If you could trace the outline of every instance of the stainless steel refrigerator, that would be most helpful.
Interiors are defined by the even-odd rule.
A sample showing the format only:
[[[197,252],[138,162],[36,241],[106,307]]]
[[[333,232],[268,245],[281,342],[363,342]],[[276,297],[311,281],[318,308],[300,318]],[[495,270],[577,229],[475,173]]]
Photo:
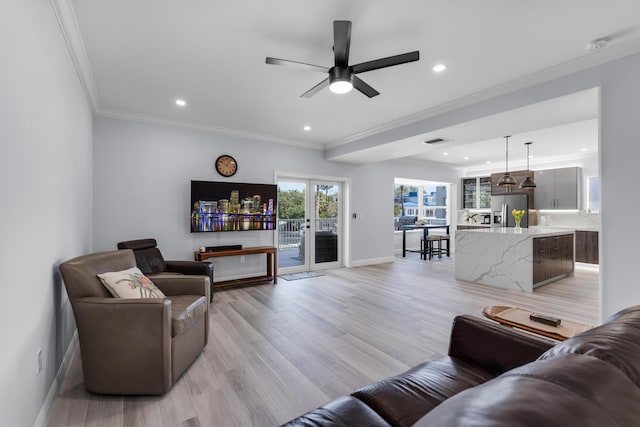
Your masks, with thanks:
[[[525,210],[525,214],[521,221],[521,227],[528,227],[528,194],[511,194],[509,195],[492,196],[491,201],[491,214],[492,218],[491,225],[493,227],[515,227],[515,220],[511,212],[514,209],[521,210]]]

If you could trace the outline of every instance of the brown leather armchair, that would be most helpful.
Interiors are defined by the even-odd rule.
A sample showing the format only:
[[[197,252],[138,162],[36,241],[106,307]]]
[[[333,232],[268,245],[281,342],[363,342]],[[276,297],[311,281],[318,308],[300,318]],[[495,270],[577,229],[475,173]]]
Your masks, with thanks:
[[[132,249],[135,255],[137,266],[143,273],[152,279],[158,275],[169,274],[202,275],[207,275],[210,279],[210,297],[212,302],[214,292],[213,283],[214,265],[208,262],[177,260],[165,260],[157,246],[156,239],[150,238],[119,242],[117,245],[118,249]]]
[[[167,298],[113,298],[96,275],[101,273],[125,270],[136,266],[133,250],[120,250],[80,256],[62,263],[60,269],[73,310],[78,331],[85,387],[93,393],[129,395],[144,394],[156,395],[165,393],[187,369],[202,351],[207,343],[209,324],[209,279],[205,276],[161,276],[153,278],[153,283],[165,294]]]

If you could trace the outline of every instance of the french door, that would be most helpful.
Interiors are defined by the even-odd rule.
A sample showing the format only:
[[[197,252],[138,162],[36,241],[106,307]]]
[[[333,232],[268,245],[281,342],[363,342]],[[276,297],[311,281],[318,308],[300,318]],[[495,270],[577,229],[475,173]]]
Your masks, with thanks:
[[[283,178],[278,179],[278,270],[282,272],[294,272],[314,270],[342,265],[343,191],[341,182],[332,181],[292,178]]]

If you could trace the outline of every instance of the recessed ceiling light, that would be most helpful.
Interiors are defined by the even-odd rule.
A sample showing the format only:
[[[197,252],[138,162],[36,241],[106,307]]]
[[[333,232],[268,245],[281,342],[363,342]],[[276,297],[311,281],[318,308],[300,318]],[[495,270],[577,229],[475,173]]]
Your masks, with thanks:
[[[469,156],[466,156],[462,159],[467,160],[471,159],[470,158]]]
[[[181,106],[181,107],[186,106],[186,101],[182,99],[176,99],[176,102],[175,100],[176,105]]]
[[[443,64],[440,63],[432,67],[432,70],[437,73],[440,73],[446,70],[447,68],[447,66]]]
[[[484,163],[488,164],[491,164],[491,161],[487,161]]]
[[[311,129],[312,128],[308,125],[305,125],[303,128],[303,130],[309,132]]]
[[[579,151],[585,152],[589,150],[586,148],[580,148],[582,149]]]
[[[447,152],[443,152],[442,155],[444,156],[448,156],[449,153]]]

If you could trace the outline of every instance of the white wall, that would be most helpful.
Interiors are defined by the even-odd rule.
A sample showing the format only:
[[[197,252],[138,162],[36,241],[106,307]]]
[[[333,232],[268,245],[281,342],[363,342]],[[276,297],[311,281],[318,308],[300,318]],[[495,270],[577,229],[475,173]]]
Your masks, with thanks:
[[[275,172],[325,176],[349,179],[351,183],[351,204],[347,220],[351,222],[351,260],[358,264],[373,262],[393,257],[393,180],[395,176],[456,182],[460,177],[451,169],[396,161],[364,166],[326,161],[321,151],[218,135],[201,131],[174,128],[101,117],[95,119],[95,250],[114,250],[118,241],[155,236],[166,259],[192,259],[194,251],[200,246],[239,244],[250,246],[273,244],[273,232],[263,231],[191,234],[189,230],[190,180],[273,183]],[[217,278],[231,278],[254,274],[263,269],[264,261],[259,258],[245,260],[246,265],[240,265],[238,259],[215,260]],[[240,164],[237,174],[227,180],[218,175],[213,168],[213,161],[222,153],[232,154]],[[355,221],[350,218],[353,211],[360,216]]]
[[[0,192],[1,196],[0,247],[0,289],[2,336],[3,343],[0,359],[0,426],[29,426],[34,424],[49,392],[54,384],[57,371],[75,330],[73,316],[57,268],[60,261],[92,250],[92,120],[90,111],[49,1],[23,0],[9,0],[3,4],[3,12],[0,16],[0,94]],[[43,370],[37,375],[37,348],[42,348]]]
[[[633,176],[637,173],[640,156],[640,77],[640,55],[635,55],[603,66],[601,76],[601,93],[600,184],[601,192],[600,209],[601,233],[600,242],[601,278],[603,285],[601,290],[603,314],[607,316],[624,307],[640,303],[640,284],[638,266],[638,243],[640,239],[640,229],[631,225],[640,209],[640,200],[632,183]]]

